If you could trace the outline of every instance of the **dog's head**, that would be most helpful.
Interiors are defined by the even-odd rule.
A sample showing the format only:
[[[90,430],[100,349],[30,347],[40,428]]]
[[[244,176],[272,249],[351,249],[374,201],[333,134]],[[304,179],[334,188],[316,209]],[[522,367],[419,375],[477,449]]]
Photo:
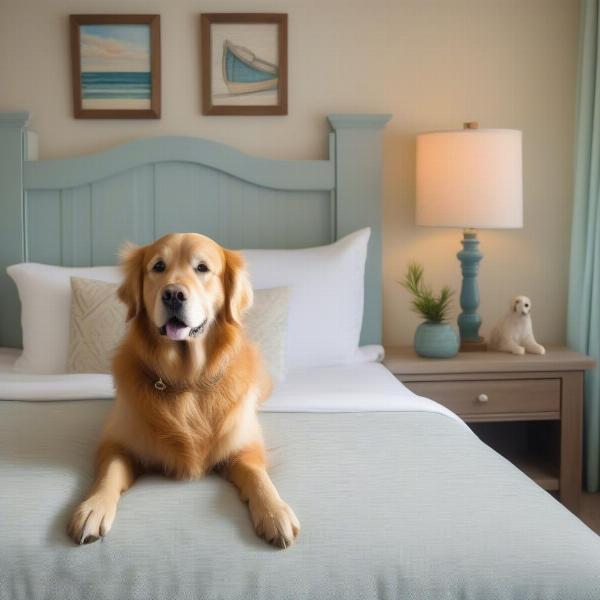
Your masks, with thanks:
[[[524,296],[515,296],[511,301],[511,310],[521,316],[526,316],[530,314],[531,308],[531,301],[528,297]]]
[[[185,342],[202,335],[216,321],[221,319],[235,325],[240,325],[242,313],[253,303],[253,293],[241,254],[223,248],[206,236],[192,233],[166,235],[148,246],[139,247],[128,243],[121,252],[121,262],[126,278],[117,293],[128,309],[127,320],[145,316],[156,332],[166,340]]]

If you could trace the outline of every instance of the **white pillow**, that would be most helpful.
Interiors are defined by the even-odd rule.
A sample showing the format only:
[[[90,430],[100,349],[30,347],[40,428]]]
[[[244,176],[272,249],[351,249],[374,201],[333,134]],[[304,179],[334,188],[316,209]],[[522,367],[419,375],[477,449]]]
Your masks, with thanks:
[[[68,360],[71,302],[71,277],[80,277],[114,283],[119,283],[123,277],[119,267],[92,267],[70,268],[32,263],[21,263],[7,268],[7,272],[16,283],[21,303],[21,315],[23,352],[14,365],[15,370],[21,372],[48,374],[66,373]]]
[[[366,358],[359,350],[359,341],[363,315],[364,293],[364,275],[370,229],[366,228],[349,235],[330,245],[296,250],[245,250],[244,252],[253,285],[256,289],[279,287],[289,287],[291,291],[288,322],[287,365],[289,369],[357,362],[364,362]]]
[[[291,288],[288,320],[286,365],[288,369],[358,362],[370,359],[358,348],[362,319],[364,296],[364,273],[370,229],[366,228],[351,234],[330,245],[296,250],[244,250],[254,289],[285,287]],[[32,263],[22,263],[8,267],[7,271],[16,283],[21,301],[21,319],[23,335],[23,352],[15,364],[15,370],[22,372],[50,374],[67,373],[71,300],[71,276],[117,283],[123,278],[118,266],[106,267],[69,268]]]

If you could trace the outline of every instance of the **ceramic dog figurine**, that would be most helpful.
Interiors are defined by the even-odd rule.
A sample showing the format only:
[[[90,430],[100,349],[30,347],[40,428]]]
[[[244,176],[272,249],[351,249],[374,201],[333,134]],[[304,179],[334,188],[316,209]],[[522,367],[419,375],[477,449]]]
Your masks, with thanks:
[[[532,323],[530,314],[531,310],[531,302],[529,298],[525,296],[516,296],[511,300],[510,309],[507,313],[497,324],[492,331],[490,338],[490,349],[521,355],[526,353],[545,355],[545,348],[536,342],[533,332]]]

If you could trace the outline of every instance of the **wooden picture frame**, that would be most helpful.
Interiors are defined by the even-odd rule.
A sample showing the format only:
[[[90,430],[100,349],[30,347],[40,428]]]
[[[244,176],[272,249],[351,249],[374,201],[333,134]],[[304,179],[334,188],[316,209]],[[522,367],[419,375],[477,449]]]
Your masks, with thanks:
[[[160,15],[121,15],[95,14],[81,15],[70,15],[70,29],[74,118],[126,119],[161,118],[161,64]],[[110,43],[113,57],[107,58],[103,43]],[[136,27],[124,28],[114,26],[147,26],[148,32]],[[82,27],[85,35],[85,47],[82,51]],[[117,31],[117,40],[109,35]]]
[[[204,115],[288,115],[288,93],[287,14],[275,13],[206,13],[201,15],[201,55],[202,111]],[[257,42],[270,57],[269,61],[255,53],[244,44],[244,39],[250,39],[254,33],[260,36],[266,29],[251,31],[253,25],[276,26],[276,34],[272,33],[269,27],[269,34],[262,42],[257,38]],[[222,34],[216,35],[214,27],[227,26],[248,26],[235,28],[221,28],[225,31],[238,31],[242,41],[225,39],[221,40]],[[222,43],[222,53],[219,47],[219,55],[213,55],[218,43]],[[218,85],[225,93],[216,94]],[[231,77],[232,72],[242,79],[235,82],[235,75]]]

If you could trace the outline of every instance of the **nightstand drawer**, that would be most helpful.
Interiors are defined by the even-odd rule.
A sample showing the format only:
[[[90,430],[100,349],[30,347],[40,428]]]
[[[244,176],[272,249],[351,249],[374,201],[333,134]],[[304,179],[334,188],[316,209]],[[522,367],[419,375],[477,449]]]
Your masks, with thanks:
[[[547,379],[467,380],[415,382],[408,382],[404,384],[417,394],[433,399],[460,415],[477,416],[511,414],[517,417],[521,414],[552,413],[559,419],[560,407],[561,384],[560,379],[549,378]]]

